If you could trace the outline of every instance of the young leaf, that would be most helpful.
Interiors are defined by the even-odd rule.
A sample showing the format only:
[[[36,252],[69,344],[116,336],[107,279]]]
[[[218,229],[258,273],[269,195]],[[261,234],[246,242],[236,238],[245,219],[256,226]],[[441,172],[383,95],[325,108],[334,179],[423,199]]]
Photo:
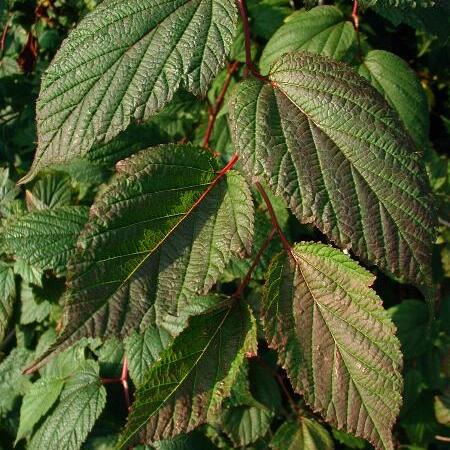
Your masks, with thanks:
[[[118,175],[93,205],[89,222],[78,243],[81,252],[73,259],[69,281],[68,300],[65,307],[66,325],[58,341],[49,352],[62,350],[83,336],[127,335],[133,329],[146,327],[156,322],[174,335],[181,331],[183,309],[190,301],[190,296],[207,292],[215,281],[232,254],[242,254],[250,247],[253,218],[251,199],[243,178],[234,173],[224,180],[215,175],[213,159],[203,149],[193,146],[168,145],[145,150],[130,159],[117,163]]]
[[[213,295],[200,297],[191,295],[189,301],[180,304],[171,321],[171,326],[167,329],[156,320],[162,315],[158,313],[158,306],[152,307],[146,315],[142,322],[141,327],[145,330],[140,333],[134,332],[126,339],[125,344],[130,376],[136,386],[140,386],[143,382],[145,376],[149,369],[158,359],[161,352],[170,346],[175,336],[185,328],[189,317],[201,314],[209,309],[217,307],[217,297]],[[180,266],[179,279],[183,278],[182,268]],[[173,302],[173,297],[170,293],[167,302]],[[186,273],[190,271],[189,263],[186,268]],[[161,305],[164,305],[164,298],[161,298]]]
[[[365,56],[363,61],[359,67],[359,74],[368,79],[373,86],[384,96],[388,102],[398,113],[403,123],[413,139],[418,148],[422,150],[428,147],[429,120],[428,105],[425,93],[416,75],[404,60],[392,53],[380,50],[372,50]]]
[[[269,429],[274,415],[273,411],[263,407],[258,407],[242,405],[230,408],[224,413],[222,426],[224,431],[236,446],[241,447],[247,446],[255,442],[260,438],[264,437]]]
[[[273,67],[267,83],[257,80],[245,80],[235,91],[230,103],[230,116],[233,141],[248,175],[266,177],[274,193],[283,196],[299,220],[304,223],[313,223],[341,247],[350,248],[358,256],[403,279],[420,285],[431,283],[430,262],[435,220],[427,176],[420,157],[415,151],[413,144],[396,115],[377,91],[347,66],[324,57],[305,53],[290,53],[281,58]]]
[[[129,371],[130,377],[136,386],[140,386],[144,381],[144,379],[149,369],[159,357],[160,353],[169,346],[172,340],[171,335],[163,329],[154,325],[150,325],[142,333],[134,332],[125,340],[125,349],[128,361]]]
[[[347,20],[341,11],[336,6],[319,6],[307,11],[303,10],[296,12],[287,18],[284,25],[280,27],[265,46],[259,64],[263,74],[269,73],[272,64],[284,54],[291,51],[305,50],[331,57],[337,60],[341,60],[356,41],[356,35],[353,24]]]
[[[33,437],[29,446],[29,450],[62,450],[79,450],[102,411],[106,402],[106,391],[100,381],[97,364],[91,361],[85,363],[84,367],[67,382],[61,394],[60,400],[56,408],[46,420]]]
[[[293,247],[291,256],[281,255],[275,258],[269,270],[262,315],[265,332],[269,345],[277,349],[280,362],[287,371],[295,390],[304,395],[306,402],[326,420],[336,426],[368,440],[378,449],[393,449],[391,430],[400,408],[401,400],[401,355],[394,327],[375,292],[368,287],[375,281],[373,276],[343,253],[327,245],[316,243],[302,243]]]
[[[12,216],[4,223],[4,240],[7,250],[32,265],[42,270],[53,269],[59,274],[65,272],[69,257],[75,252],[75,244],[88,218],[88,208],[81,206],[65,206],[60,208],[39,210],[18,217]]]
[[[65,41],[43,78],[41,91],[37,106],[38,149],[30,172],[26,179],[31,179],[39,169],[52,163],[61,163],[86,154],[94,144],[109,141],[135,121],[146,120],[167,104],[181,87],[195,94],[205,94],[210,83],[224,63],[235,33],[237,20],[237,9],[234,0],[177,0],[173,1],[147,0],[109,0],[98,5],[96,9],[85,17]]]
[[[188,328],[176,338],[172,346],[162,353],[158,362],[149,370],[144,382],[139,388],[124,432],[120,441],[119,448],[124,449],[137,435],[146,443],[175,436],[181,433],[188,432],[216,415],[224,398],[228,396],[246,352],[256,352],[256,333],[255,322],[248,308],[239,302],[231,300],[226,306],[192,318]]]
[[[70,177],[62,173],[56,173],[49,173],[37,181],[34,185],[31,191],[26,191],[26,198],[27,206],[30,211],[35,210],[50,209],[70,205],[72,194],[71,181]]]
[[[284,423],[277,431],[271,443],[272,450],[333,450],[334,447],[332,439],[326,429],[316,421],[309,419],[305,417],[301,417],[298,422],[292,421]]]
[[[16,439],[16,443],[30,433],[35,425],[48,411],[58,399],[64,384],[65,379],[57,378],[42,378],[37,380],[26,393],[22,401],[20,413],[20,421],[19,428]]]
[[[12,268],[5,263],[0,261],[0,344],[4,337],[10,317],[11,316],[16,293],[14,275]]]

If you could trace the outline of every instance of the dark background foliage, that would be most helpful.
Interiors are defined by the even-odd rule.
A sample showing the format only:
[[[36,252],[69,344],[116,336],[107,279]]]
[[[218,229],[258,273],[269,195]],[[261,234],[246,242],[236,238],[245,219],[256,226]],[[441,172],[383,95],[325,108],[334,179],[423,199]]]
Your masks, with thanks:
[[[417,74],[427,96],[430,115],[430,145],[424,156],[433,190],[438,200],[439,232],[434,251],[433,274],[439,289],[435,320],[430,322],[430,313],[419,292],[378,272],[375,287],[397,326],[404,356],[404,402],[395,433],[397,448],[414,450],[450,448],[449,415],[450,391],[448,385],[450,374],[449,340],[450,302],[448,291],[450,268],[450,224],[448,165],[447,153],[450,146],[450,1],[438,0],[435,8],[440,14],[421,7],[406,10],[390,8],[380,1],[376,7],[361,11],[360,22],[364,45],[391,51],[408,62]],[[96,6],[97,0],[0,0],[0,202],[0,216],[6,221],[11,215],[38,207],[41,203],[65,205],[89,205],[113,168],[107,163],[100,165],[83,162],[45,172],[25,191],[14,184],[30,167],[36,144],[35,105],[42,75],[69,30],[90,10]],[[53,340],[60,321],[64,274],[28,264],[21,259],[20,252],[12,250],[0,239],[0,275],[13,282],[2,294],[12,297],[12,316],[0,346],[0,450],[12,449],[18,428],[21,399],[29,387],[30,379],[20,374],[20,369]],[[248,445],[240,432],[232,427],[221,429],[208,426],[193,434],[177,448],[231,448],[234,443],[244,448],[265,449],[274,431],[292,415],[292,402],[308,417],[311,413],[291,388],[283,371],[277,369],[273,353],[261,341],[260,356],[249,363],[250,390],[258,402],[277,405],[269,428]],[[207,107],[218,95],[226,74],[224,70],[211,87],[208,97],[200,102],[189,94],[180,92],[171,104],[149,122],[127,132],[122,136],[124,153],[129,155],[126,133],[137,133],[145,146],[167,142],[201,142],[207,125]],[[248,2],[256,56],[287,15],[295,9],[314,6],[314,1],[254,0]],[[110,385],[108,405],[82,448],[104,450],[111,448],[127,413],[119,385]],[[114,377],[119,375],[123,350],[118,340],[102,345],[94,339],[78,345],[83,358],[99,361],[101,377]],[[280,206],[280,215],[292,240],[325,239],[309,227],[301,225]],[[227,160],[231,153],[224,115],[219,115],[210,145]],[[365,442],[328,427],[337,448],[350,449],[370,448]],[[234,262],[221,281],[221,292],[232,293],[236,288],[236,273],[243,274],[247,268],[245,263]],[[246,294],[257,305],[262,284],[263,271],[258,268]],[[233,49],[235,59],[244,61],[242,42],[238,38]],[[337,1],[340,9],[350,16],[352,2]],[[260,217],[263,228],[270,230],[270,224],[264,214]],[[271,243],[270,255],[279,249],[278,243]],[[15,448],[26,448],[26,441],[20,440]]]

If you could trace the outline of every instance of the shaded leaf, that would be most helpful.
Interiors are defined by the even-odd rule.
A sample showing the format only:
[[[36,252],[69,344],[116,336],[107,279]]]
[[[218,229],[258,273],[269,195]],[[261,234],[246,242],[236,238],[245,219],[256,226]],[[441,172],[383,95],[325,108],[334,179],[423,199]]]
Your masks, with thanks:
[[[69,281],[70,287],[65,308],[65,329],[50,353],[62,350],[83,336],[95,336],[128,335],[134,328],[144,330],[150,325],[162,326],[173,336],[182,331],[184,306],[189,307],[191,294],[205,294],[212,286],[232,254],[242,254],[251,244],[253,220],[251,197],[243,179],[237,174],[230,174],[208,190],[215,176],[213,159],[202,148],[192,146],[167,145],[146,150],[117,164],[118,174],[92,207],[89,222],[78,242],[81,251],[73,259]]]
[[[37,380],[26,393],[22,401],[20,413],[20,422],[19,429],[17,433],[16,443],[30,433],[36,424],[49,410],[58,399],[64,384],[65,379],[57,378],[42,378]]]
[[[41,299],[38,301],[35,297],[32,286],[28,284],[22,283],[20,293],[21,306],[20,317],[20,323],[25,325],[30,324],[34,322],[42,322],[50,313],[52,309],[52,303],[45,299]]]
[[[6,416],[6,414],[14,408],[20,396],[24,395],[30,387],[31,383],[28,378],[22,374],[22,370],[32,356],[32,352],[31,352],[25,348],[15,347],[9,354],[0,364],[0,417],[2,418]]]
[[[78,373],[68,380],[61,394],[60,400],[56,407],[44,422],[33,437],[29,446],[29,450],[62,450],[79,450],[81,446],[100,415],[106,403],[106,391],[101,383],[98,372],[98,365],[91,361],[85,364]]]
[[[241,405],[229,408],[223,415],[222,422],[223,431],[227,434],[233,443],[237,446],[246,446],[257,441],[260,438],[264,437],[268,431],[274,415],[272,411],[267,408]]]
[[[231,301],[227,304],[208,313],[192,318],[188,328],[176,338],[172,346],[162,353],[159,360],[148,372],[143,383],[139,388],[125,430],[122,435],[119,448],[125,448],[137,436],[146,443],[169,438],[181,433],[188,432],[216,415],[224,398],[229,395],[231,387],[247,352],[256,352],[256,332],[255,323],[248,308],[237,301]]]
[[[152,0],[109,0],[102,3],[82,20],[65,41],[43,78],[41,92],[37,104],[38,150],[28,180],[34,176],[38,169],[52,163],[60,163],[86,154],[94,144],[110,141],[133,122],[146,120],[164,107],[181,87],[195,94],[205,94],[209,84],[224,63],[235,33],[237,20],[237,10],[234,0],[179,0],[168,2],[156,2]]]
[[[286,53],[301,50],[305,50],[331,57],[341,61],[356,41],[356,34],[352,23],[346,19],[343,13],[336,6],[319,6],[307,11],[297,11],[286,19],[284,23],[271,38],[264,49],[259,63],[262,73],[267,74],[273,63]]]
[[[12,313],[16,292],[13,269],[5,263],[0,261],[0,344],[4,337],[7,329],[8,322]]]
[[[154,446],[155,450],[214,450],[218,448],[205,436],[200,432],[195,430],[189,434],[177,436],[175,439],[160,441],[155,443]]]
[[[70,204],[72,195],[71,186],[71,180],[69,176],[61,173],[48,173],[38,180],[34,185],[31,191],[27,191],[26,200],[28,209],[31,211],[36,210],[51,209],[63,206],[66,206]]]
[[[301,417],[298,422],[292,421],[284,423],[277,431],[270,445],[275,450],[332,450],[334,447],[332,439],[326,429],[316,421],[305,417]]]
[[[39,210],[17,217],[12,217],[4,224],[4,241],[8,251],[22,259],[29,264],[42,270],[53,269],[59,274],[65,272],[70,256],[74,253],[76,241],[88,218],[88,208],[81,206],[65,206],[60,208]]]
[[[429,120],[428,105],[425,93],[416,75],[404,60],[392,53],[381,50],[372,50],[365,56],[363,61],[358,70],[360,75],[368,79],[373,86],[383,95],[389,103],[398,113],[400,118],[416,144],[422,150],[428,147]]]
[[[269,77],[271,84],[252,79],[241,82],[230,102],[230,116],[233,141],[248,175],[265,177],[275,194],[283,196],[298,219],[304,223],[312,223],[341,247],[351,248],[356,255],[403,279],[418,284],[431,284],[430,264],[435,218],[427,176],[419,155],[415,153],[413,143],[394,113],[376,90],[347,66],[324,57],[305,53],[290,53],[281,58],[273,67]]]
[[[428,305],[424,302],[419,300],[403,300],[401,303],[389,309],[389,313],[397,328],[397,334],[402,345],[403,352],[406,358],[413,358],[419,356],[428,350],[430,345],[429,332],[430,330]]]
[[[275,258],[269,270],[262,315],[266,337],[270,345],[278,350],[280,364],[286,369],[295,390],[303,395],[308,404],[334,426],[368,440],[378,449],[393,449],[391,430],[399,412],[401,401],[401,355],[395,329],[375,292],[368,287],[375,281],[373,276],[343,253],[327,245],[315,243],[301,243],[292,248],[292,256],[281,255]]]

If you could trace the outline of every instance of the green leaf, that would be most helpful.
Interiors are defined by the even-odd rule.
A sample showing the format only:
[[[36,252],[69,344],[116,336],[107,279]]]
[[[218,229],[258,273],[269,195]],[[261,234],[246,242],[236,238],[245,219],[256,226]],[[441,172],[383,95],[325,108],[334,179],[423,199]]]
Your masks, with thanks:
[[[17,259],[14,264],[13,269],[15,274],[19,275],[25,283],[31,284],[42,287],[42,279],[43,271],[31,265],[27,262],[22,259]]]
[[[92,362],[86,363],[84,367],[70,379],[66,383],[57,406],[48,417],[33,437],[28,448],[32,450],[62,450],[79,450],[81,446],[100,415],[106,403],[106,391],[101,383],[98,372],[98,365]]]
[[[434,238],[435,215],[427,177],[420,155],[415,152],[413,144],[396,115],[377,91],[347,66],[324,57],[305,53],[290,53],[281,58],[273,67],[269,77],[270,83],[252,79],[241,82],[230,102],[230,118],[233,141],[247,175],[265,177],[274,193],[283,197],[299,220],[304,223],[312,223],[341,247],[350,248],[359,257],[404,280],[418,284],[431,284],[431,249]]]
[[[332,432],[333,438],[345,446],[345,448],[355,449],[359,449],[363,450],[368,446],[364,440],[355,437],[350,434],[346,433],[341,430],[333,429]]]
[[[277,349],[280,363],[286,370],[295,390],[303,395],[308,405],[323,416],[332,425],[368,440],[378,449],[393,449],[391,430],[400,408],[402,383],[401,374],[401,355],[394,327],[375,292],[369,287],[375,279],[372,275],[343,253],[327,245],[316,243],[300,243],[293,248],[291,256],[281,255],[275,258],[269,270],[263,304],[262,318],[266,337],[270,346]]]
[[[22,401],[20,413],[20,423],[18,433],[17,431],[16,443],[30,433],[38,421],[46,414],[56,401],[58,399],[64,384],[65,380],[60,378],[42,378],[37,380],[26,393]]]
[[[52,209],[70,204],[72,195],[71,184],[71,180],[69,176],[61,173],[48,173],[37,181],[34,185],[31,191],[27,191],[26,194],[27,207],[31,211],[35,210]]]
[[[427,98],[419,80],[416,75],[404,60],[392,53],[381,50],[371,50],[365,57],[358,70],[360,75],[368,79],[371,84],[385,97],[388,102],[398,113],[400,118],[419,149],[423,150],[428,147],[429,143],[428,137],[429,131],[429,118]]]
[[[282,25],[283,21],[292,11],[292,3],[288,0],[251,0],[247,2],[249,14],[251,19],[251,25],[252,33],[266,40],[270,38],[277,29]]]
[[[189,310],[192,295],[207,293],[217,279],[232,255],[243,255],[251,245],[253,214],[250,191],[242,177],[232,172],[208,192],[208,188],[215,177],[214,161],[203,149],[189,145],[183,146],[170,144],[145,150],[127,160],[117,163],[118,174],[92,206],[89,222],[78,242],[81,251],[73,259],[69,282],[68,300],[65,306],[65,327],[58,341],[49,353],[61,351],[83,336],[107,337],[113,335],[127,336],[134,328],[144,330],[150,325],[162,326],[173,336],[182,331],[185,306]]]
[[[17,196],[20,192],[20,190],[13,181],[9,179],[9,170],[4,168],[0,168],[0,215],[6,215],[9,206]]]
[[[31,352],[25,348],[19,347],[15,347],[9,354],[0,364],[0,418],[4,418],[8,412],[14,408],[20,396],[25,394],[30,387],[31,383],[28,378],[22,374],[22,369],[32,356]]]
[[[163,329],[156,326],[149,326],[142,333],[134,332],[125,340],[125,348],[128,361],[130,378],[136,386],[140,386],[144,381],[147,371],[155,362],[163,350],[168,347],[172,340],[171,335]]]
[[[234,444],[239,447],[248,445],[255,442],[260,438],[264,437],[268,431],[274,415],[273,411],[263,407],[256,407],[243,405],[229,408],[224,414],[222,420],[222,424],[223,430],[229,437]]]
[[[434,401],[434,407],[436,419],[440,424],[450,427],[450,395],[446,394],[439,396],[435,396]]]
[[[256,352],[256,331],[255,322],[248,308],[239,302],[232,300],[227,305],[202,315],[192,318],[188,328],[176,338],[172,346],[162,353],[157,363],[149,369],[143,384],[139,388],[124,432],[120,441],[119,448],[123,449],[139,435],[139,439],[147,443],[172,437],[180,433],[188,432],[216,415],[224,398],[228,396],[246,352]]]
[[[430,329],[428,305],[424,302],[419,300],[403,300],[401,303],[389,309],[390,316],[397,328],[397,334],[402,345],[402,350],[406,358],[414,358],[420,356],[429,349],[430,345],[429,333]]]
[[[18,217],[13,216],[6,221],[4,227],[4,240],[8,251],[41,270],[54,269],[58,275],[66,270],[69,257],[74,253],[76,241],[88,218],[88,208],[80,206],[66,206],[53,209],[38,210]]]
[[[173,439],[156,442],[153,447],[157,450],[217,450],[217,447],[211,443],[211,441],[200,432],[196,430],[188,434],[184,435],[180,435]]]
[[[5,335],[10,317],[12,313],[16,294],[14,275],[12,268],[5,263],[0,261],[0,343],[1,343]]]
[[[397,7],[405,9],[411,8],[422,7],[429,7],[434,6],[436,0],[362,0],[361,3],[364,7],[368,7],[376,5],[386,7]]]
[[[293,421],[285,422],[277,431],[271,442],[271,447],[275,450],[332,450],[334,447],[332,439],[326,429],[316,421],[305,417],[301,417],[298,422]]]
[[[259,65],[263,74],[268,74],[273,63],[286,53],[294,51],[303,50],[328,56],[337,60],[342,60],[356,41],[356,34],[352,23],[346,19],[343,13],[336,6],[318,6],[308,11],[304,10],[295,12],[285,20],[285,24],[278,29],[264,48]]]
[[[39,169],[52,163],[61,163],[86,154],[94,144],[110,141],[133,122],[146,120],[164,107],[179,89],[183,88],[197,95],[205,94],[210,83],[224,63],[231,46],[236,29],[237,19],[237,9],[234,0],[177,0],[169,2],[150,0],[109,0],[100,4],[95,10],[84,18],[65,41],[43,78],[37,109],[38,149],[32,168],[26,179],[31,179]]]
[[[33,287],[29,284],[22,283],[20,292],[21,308],[20,319],[20,323],[25,325],[30,324],[34,322],[42,322],[50,313],[52,309],[52,303],[45,299],[40,299],[40,301],[37,300],[33,291]]]

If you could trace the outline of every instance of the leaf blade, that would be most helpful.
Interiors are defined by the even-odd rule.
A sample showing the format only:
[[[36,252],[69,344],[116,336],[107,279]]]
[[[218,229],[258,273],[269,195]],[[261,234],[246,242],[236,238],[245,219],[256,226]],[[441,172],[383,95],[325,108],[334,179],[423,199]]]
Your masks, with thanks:
[[[229,393],[233,382],[243,361],[245,352],[256,350],[256,334],[255,323],[248,308],[234,301],[209,313],[191,318],[190,327],[177,337],[171,347],[164,351],[157,364],[150,369],[144,382],[140,387],[125,430],[119,443],[119,448],[124,448],[137,433],[147,442],[173,437],[182,432],[188,432],[216,414],[222,401]],[[141,432],[145,425],[147,430]]]
[[[225,62],[236,29],[237,9],[233,0],[178,0],[171,2],[148,0],[109,0],[87,15],[65,41],[45,75],[37,106],[38,132],[38,150],[30,173],[22,182],[29,181],[39,169],[52,163],[63,163],[74,157],[83,157],[94,144],[109,141],[135,121],[146,120],[168,103],[179,88],[183,87],[196,94],[204,94],[210,82]]]
[[[378,449],[393,449],[391,430],[401,405],[401,356],[399,343],[395,336],[395,328],[374,291],[369,288],[374,279],[372,275],[340,251],[323,244],[313,243],[300,243],[293,248],[291,257],[281,255],[275,258],[269,271],[264,299],[262,316],[266,337],[270,346],[278,349],[280,362],[287,371],[295,390],[303,394],[307,403],[330,423],[368,440]]]
[[[233,141],[248,176],[261,176],[267,179],[274,194],[283,196],[296,217],[303,223],[312,223],[341,247],[350,248],[359,257],[404,280],[420,285],[432,284],[430,269],[431,248],[435,232],[435,212],[426,172],[411,140],[396,116],[378,92],[346,65],[332,61],[327,58],[306,53],[291,53],[284,56],[275,64],[269,77],[272,84],[265,84],[258,80],[245,80],[235,91],[230,103],[230,117]]]

